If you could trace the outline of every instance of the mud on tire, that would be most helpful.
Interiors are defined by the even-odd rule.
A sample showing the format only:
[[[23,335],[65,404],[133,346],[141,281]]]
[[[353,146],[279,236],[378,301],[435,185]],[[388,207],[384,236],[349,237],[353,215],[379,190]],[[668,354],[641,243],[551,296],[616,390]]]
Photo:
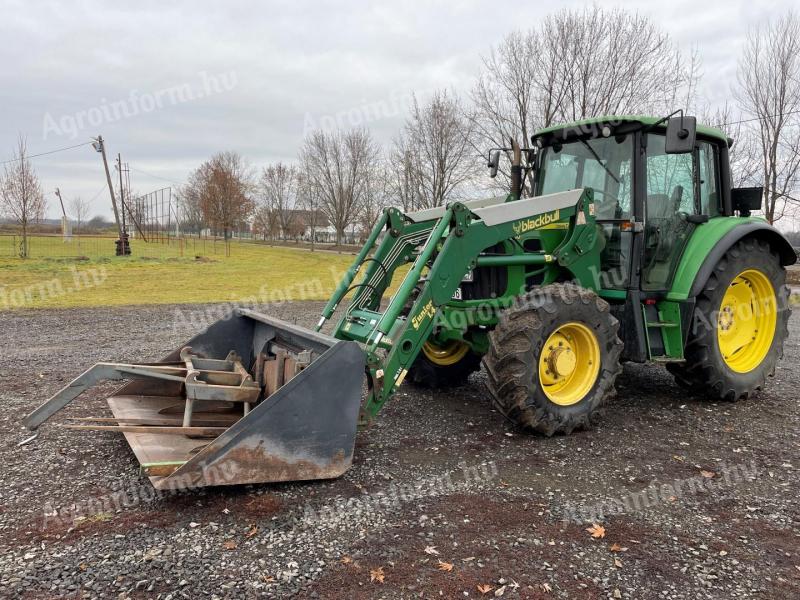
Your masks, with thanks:
[[[685,363],[668,363],[667,368],[678,384],[695,394],[711,400],[735,401],[746,398],[764,386],[766,378],[774,375],[777,361],[783,357],[783,345],[788,335],[788,322],[791,311],[789,304],[789,290],[785,283],[786,273],[778,257],[766,242],[751,238],[735,244],[717,264],[697,299],[692,324],[684,353]],[[726,364],[719,347],[717,332],[719,312],[723,298],[732,281],[743,272],[752,269],[758,270],[768,278],[775,292],[777,310],[774,336],[767,354],[758,366],[746,373],[735,372]]]
[[[616,378],[622,369],[619,359],[623,344],[618,335],[619,323],[610,313],[609,305],[592,291],[572,284],[553,284],[539,289],[520,298],[517,304],[502,313],[498,324],[490,336],[490,348],[482,360],[487,374],[487,384],[497,409],[513,422],[525,429],[551,435],[590,427],[600,408],[612,392]],[[586,326],[594,335],[599,346],[600,367],[591,389],[578,402],[568,405],[557,404],[548,398],[539,379],[539,359],[545,343],[553,332],[566,323],[578,323]]]

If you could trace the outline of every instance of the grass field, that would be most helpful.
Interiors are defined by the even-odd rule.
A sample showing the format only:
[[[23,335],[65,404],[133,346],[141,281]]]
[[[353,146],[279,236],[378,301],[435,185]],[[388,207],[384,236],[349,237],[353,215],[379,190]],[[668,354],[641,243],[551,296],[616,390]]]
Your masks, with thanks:
[[[264,246],[247,243],[231,243],[231,256],[226,256],[221,244],[218,252],[196,257],[185,247],[183,255],[163,255],[163,249],[150,248],[157,257],[147,257],[148,247],[141,242],[134,244],[134,256],[125,258],[91,257],[79,259],[72,256],[57,258],[34,257],[24,260],[6,255],[0,257],[0,309],[106,306],[115,305],[224,302],[278,302],[288,300],[325,300],[332,292],[338,279],[353,260],[353,255]]]
[[[72,258],[83,257],[94,259],[113,256],[115,249],[115,236],[103,235],[86,235],[74,236],[68,241],[64,241],[60,235],[33,235],[28,238],[28,256],[35,259],[50,258]],[[225,244],[222,240],[188,237],[178,239],[174,238],[148,243],[135,238],[130,242],[133,258],[177,258],[199,256],[220,256],[225,254]],[[16,258],[20,255],[22,236],[0,232],[0,258]]]
[[[0,309],[83,307],[125,305],[231,302],[244,304],[327,299],[334,290],[336,282],[353,260],[353,255],[237,242],[230,243],[230,256],[226,256],[223,242],[188,240],[181,244],[148,244],[133,240],[133,256],[125,258],[110,258],[109,243],[113,252],[113,242],[107,238],[83,238],[79,246],[63,243],[58,237],[32,237],[33,257],[25,260],[14,258],[11,236],[0,236]],[[789,267],[788,282],[796,286],[800,283],[800,268]],[[35,252],[36,248],[50,255],[43,258]],[[797,304],[799,296],[793,295],[792,304]]]

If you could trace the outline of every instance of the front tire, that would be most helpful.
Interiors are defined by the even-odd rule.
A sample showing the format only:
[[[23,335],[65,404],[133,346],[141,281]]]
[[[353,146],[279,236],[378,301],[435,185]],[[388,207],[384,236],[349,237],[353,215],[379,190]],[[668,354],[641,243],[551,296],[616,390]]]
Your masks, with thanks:
[[[572,284],[553,284],[539,289],[522,297],[518,305],[504,311],[497,326],[489,335],[490,347],[483,359],[488,378],[488,386],[497,409],[519,427],[549,435],[588,428],[613,390],[616,378],[622,370],[619,359],[623,344],[618,335],[619,322],[610,314],[609,305],[592,291]]]
[[[408,380],[417,387],[432,389],[447,389],[461,386],[466,384],[470,374],[480,369],[480,356],[474,353],[467,343],[457,340],[452,340],[441,344],[428,340],[424,345],[409,371]]]
[[[735,244],[717,264],[697,299],[692,326],[684,354],[686,363],[673,363],[666,366],[679,384],[709,399],[733,401],[746,398],[764,386],[767,377],[773,375],[778,360],[783,357],[783,344],[788,336],[789,302],[789,291],[785,283],[785,270],[767,243],[754,239],[748,239]]]

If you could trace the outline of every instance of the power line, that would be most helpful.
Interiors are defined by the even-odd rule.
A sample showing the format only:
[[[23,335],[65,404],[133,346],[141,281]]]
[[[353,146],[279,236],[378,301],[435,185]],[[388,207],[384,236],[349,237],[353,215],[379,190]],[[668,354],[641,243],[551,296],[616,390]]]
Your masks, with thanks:
[[[89,201],[89,203],[93,202],[103,191],[107,189],[105,183],[95,194]]]
[[[77,144],[72,146],[56,149],[49,151],[31,155],[27,155],[23,158],[27,159],[34,158],[68,150],[92,144],[94,142],[83,142],[85,143]],[[0,163],[2,165],[22,160],[22,157],[16,158],[7,160]]]
[[[149,173],[140,169],[136,169],[132,167],[129,167],[130,171],[136,172],[144,175],[162,180],[166,181],[178,186],[182,185],[182,184],[170,179],[160,176]]]
[[[722,127],[728,125],[733,125],[746,123],[756,121],[760,121],[767,118],[771,118],[781,116],[786,116],[794,114],[800,113],[800,109],[796,110],[790,111],[783,113],[778,113],[736,121],[722,123],[713,126],[717,128]]]

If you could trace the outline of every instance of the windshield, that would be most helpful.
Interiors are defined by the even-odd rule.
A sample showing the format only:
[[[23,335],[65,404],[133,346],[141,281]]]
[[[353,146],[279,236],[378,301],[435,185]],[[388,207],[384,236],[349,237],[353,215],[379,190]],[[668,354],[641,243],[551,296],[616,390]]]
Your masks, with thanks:
[[[591,187],[594,191],[596,219],[627,219],[631,218],[633,136],[629,135],[622,137],[598,138],[545,147],[542,151],[540,167],[537,177],[537,195],[559,192],[580,188]]]

